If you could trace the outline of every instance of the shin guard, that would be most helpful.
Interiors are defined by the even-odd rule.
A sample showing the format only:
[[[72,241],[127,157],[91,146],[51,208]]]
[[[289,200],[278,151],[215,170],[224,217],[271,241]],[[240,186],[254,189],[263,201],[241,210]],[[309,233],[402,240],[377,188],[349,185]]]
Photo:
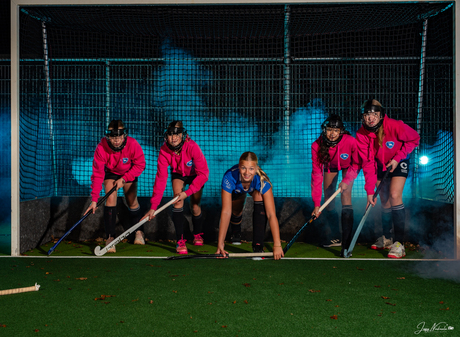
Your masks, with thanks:
[[[383,208],[383,206],[381,210],[382,222],[382,232],[386,239],[390,239],[393,238],[393,234],[392,227],[393,227],[392,210],[391,208]]]
[[[203,214],[201,211],[200,215],[196,216],[192,215],[193,233],[194,235],[201,234],[202,234],[203,221],[204,219]]]
[[[172,211],[172,219],[175,229],[176,235],[176,239],[177,241],[182,239],[184,230],[184,225],[186,221],[185,215],[183,213],[183,207],[179,208],[173,208]]]
[[[142,218],[142,214],[140,206],[137,207],[139,208],[133,209],[129,208],[130,214],[130,219],[131,227],[137,224],[140,220]],[[144,232],[144,226],[142,225],[136,230]]]
[[[352,206],[353,205],[345,205],[343,206],[342,207],[341,219],[342,229],[342,249],[348,249],[350,245],[352,238],[352,233],[354,221],[354,212]]]
[[[396,206],[392,206],[391,211],[394,227],[394,242],[399,241],[402,245],[404,241],[405,219],[405,211],[404,204],[401,204]]]
[[[105,206],[104,209],[104,220],[105,230],[107,238],[110,236],[115,237],[116,218],[117,214],[117,208],[116,206],[112,207]]]
[[[263,249],[264,244],[265,232],[266,228],[267,218],[263,201],[255,201],[253,211],[253,240],[252,244],[253,248],[259,246]]]

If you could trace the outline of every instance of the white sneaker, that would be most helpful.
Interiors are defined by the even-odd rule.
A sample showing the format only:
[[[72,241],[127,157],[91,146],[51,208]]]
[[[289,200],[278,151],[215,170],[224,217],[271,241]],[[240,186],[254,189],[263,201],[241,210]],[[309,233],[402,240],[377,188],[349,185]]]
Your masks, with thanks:
[[[325,243],[321,246],[326,247],[334,247],[341,246],[342,244],[340,239],[333,239],[328,242]]]
[[[388,249],[393,245],[393,238],[388,239],[384,236],[380,236],[372,246],[371,244],[371,249],[377,250]]]
[[[404,245],[397,241],[391,246],[389,253],[388,254],[388,258],[401,258],[405,256],[406,256],[405,249]]]
[[[145,245],[144,234],[142,231],[136,231],[135,239],[134,241],[134,245]]]
[[[116,250],[115,245],[113,246],[109,249],[106,251],[109,253],[116,253]],[[106,241],[106,246],[110,244],[114,239],[113,237],[109,236],[109,237]]]

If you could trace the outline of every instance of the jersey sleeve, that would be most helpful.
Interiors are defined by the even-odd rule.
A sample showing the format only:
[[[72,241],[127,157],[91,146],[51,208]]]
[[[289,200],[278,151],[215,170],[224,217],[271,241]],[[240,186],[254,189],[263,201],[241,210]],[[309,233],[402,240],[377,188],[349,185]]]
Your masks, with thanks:
[[[131,167],[123,176],[124,181],[133,181],[137,177],[144,171],[146,164],[145,157],[142,149],[139,143],[135,139],[131,138],[132,142],[130,152],[131,150],[132,163]]]
[[[222,189],[227,192],[230,193],[232,193],[235,189],[235,183],[232,178],[231,173],[231,171],[227,171],[224,175],[222,181]]]
[[[399,163],[400,161],[404,159],[419,145],[420,137],[418,133],[413,129],[409,126],[401,121],[398,121],[398,125],[399,127],[397,131],[398,138],[403,144],[400,150],[396,154],[393,159]]]
[[[164,151],[160,150],[157,166],[157,171],[154,184],[152,197],[150,201],[151,205],[151,209],[156,210],[162,199],[167,184],[169,163]]]
[[[192,150],[192,155],[193,161],[195,165],[195,171],[197,174],[196,178],[194,179],[192,183],[189,187],[185,192],[187,196],[189,196],[199,191],[209,179],[209,171],[206,159],[199,146],[195,142],[195,145]]]
[[[321,203],[322,191],[323,176],[322,167],[318,160],[318,154],[319,146],[317,142],[312,143],[312,163],[311,186],[311,193],[313,201],[315,207],[319,207]]]
[[[364,187],[367,195],[374,195],[375,186],[377,181],[377,174],[375,166],[375,160],[373,152],[371,147],[373,146],[372,141],[374,141],[365,135],[358,132],[356,136],[359,158],[362,164],[362,167],[365,179],[365,185]]]
[[[102,184],[104,180],[105,174],[106,153],[103,149],[103,147],[100,143],[96,148],[94,155],[92,167],[91,186],[91,199],[93,202],[97,202],[102,188]]]

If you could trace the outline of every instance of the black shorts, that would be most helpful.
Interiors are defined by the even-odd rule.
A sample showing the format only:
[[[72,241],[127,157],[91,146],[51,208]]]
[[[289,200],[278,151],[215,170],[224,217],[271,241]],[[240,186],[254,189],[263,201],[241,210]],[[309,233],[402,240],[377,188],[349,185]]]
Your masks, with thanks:
[[[397,166],[393,172],[388,174],[388,178],[397,177],[403,177],[407,178],[408,177],[409,167],[409,159],[405,159],[405,160],[400,161]],[[382,179],[384,175],[383,166],[379,163],[377,163],[377,176],[378,180]]]
[[[171,181],[175,180],[176,179],[182,180],[184,183],[184,185],[190,185],[197,176],[198,175],[190,176],[181,176],[180,174],[171,172]]]
[[[123,177],[121,176],[123,175],[118,175],[113,173],[110,171],[105,171],[105,175],[104,180],[110,179],[117,180]],[[132,181],[127,181],[126,183],[136,182],[138,181],[138,177],[134,177],[136,178]]]

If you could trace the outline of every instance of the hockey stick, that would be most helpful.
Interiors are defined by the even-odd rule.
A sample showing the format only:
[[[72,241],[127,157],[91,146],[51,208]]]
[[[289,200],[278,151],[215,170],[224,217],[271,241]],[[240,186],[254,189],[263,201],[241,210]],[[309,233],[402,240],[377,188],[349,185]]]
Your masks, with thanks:
[[[284,254],[285,254],[297,239],[302,232],[306,229],[306,227],[316,219],[316,215],[313,215],[308,222],[304,224],[285,247],[283,250]],[[339,187],[333,195],[328,199],[324,203],[319,209],[319,212],[323,212],[322,211],[341,191],[341,187]]]
[[[93,212],[89,211],[61,237],[48,252],[48,256],[53,253],[53,252],[63,239],[69,235],[75,227],[76,227]],[[96,207],[98,207],[103,203],[104,203],[109,196],[110,195],[115,191],[117,186],[115,185],[107,194],[98,201]]]
[[[123,240],[145,223],[151,218],[147,217],[136,224],[124,232],[103,248],[101,250],[101,246],[97,246],[94,251],[94,255],[101,256],[107,253],[108,250]],[[178,197],[175,197],[167,203],[155,211],[154,214],[155,216],[166,208],[172,204],[177,201]]]
[[[347,258],[351,257],[351,254],[353,250],[360,233],[368,216],[370,212],[371,206],[370,202],[366,208],[365,213],[359,224],[355,233],[348,249],[344,249],[344,257]],[[384,182],[388,175],[390,171],[391,170],[387,170],[384,175],[382,179],[373,196],[373,200],[375,200],[379,193],[382,187]]]
[[[232,258],[237,258],[258,257],[273,257],[273,253],[271,252],[261,252],[259,253],[228,253],[225,257]],[[185,255],[173,256],[167,257],[167,260],[188,259],[205,258],[213,258],[224,257],[224,255],[222,254],[199,254],[197,255]]]

